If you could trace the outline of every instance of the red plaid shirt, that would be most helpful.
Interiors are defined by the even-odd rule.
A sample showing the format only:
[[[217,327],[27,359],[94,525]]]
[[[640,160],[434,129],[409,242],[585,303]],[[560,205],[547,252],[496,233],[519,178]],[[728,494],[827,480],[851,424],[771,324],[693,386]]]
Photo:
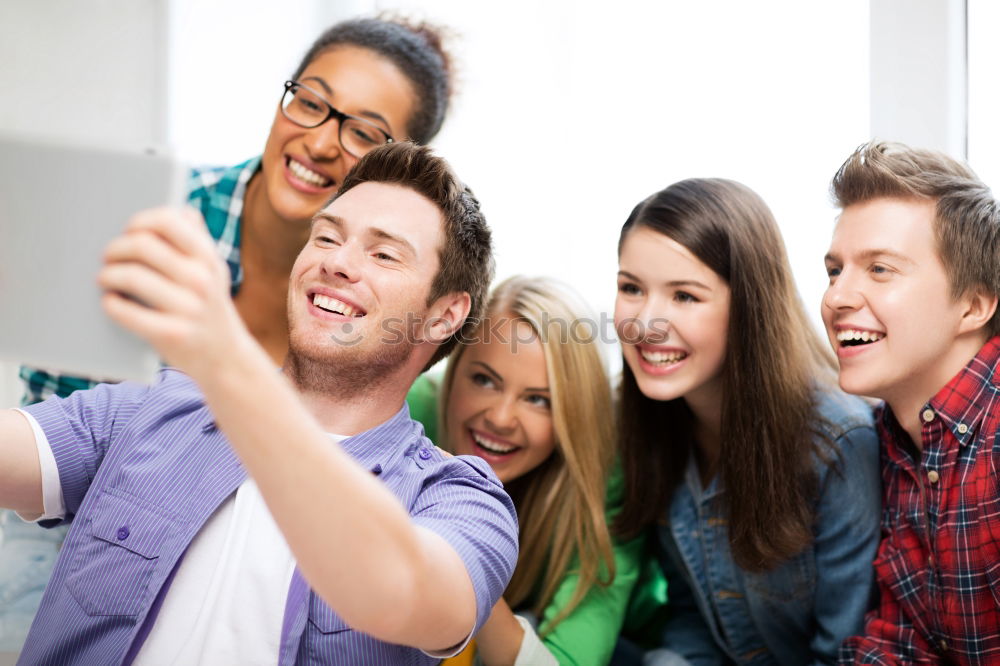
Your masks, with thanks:
[[[921,413],[923,449],[916,461],[909,451],[917,453],[887,406],[879,416],[884,492],[882,537],[875,562],[880,598],[878,608],[866,616],[863,636],[851,638],[840,648],[840,663],[881,664],[1000,664],[1000,453],[1000,336],[989,340],[970,363],[925,405]]]

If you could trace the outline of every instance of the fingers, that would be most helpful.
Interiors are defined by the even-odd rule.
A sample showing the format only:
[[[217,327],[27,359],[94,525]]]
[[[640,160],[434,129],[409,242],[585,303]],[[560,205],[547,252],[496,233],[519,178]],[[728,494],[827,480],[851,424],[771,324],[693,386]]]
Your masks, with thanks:
[[[172,208],[158,208],[141,211],[132,217],[126,229],[126,234],[141,231],[151,232],[161,237],[182,254],[204,260],[211,258],[215,263],[219,261],[212,239],[208,232],[203,218],[199,212],[189,207],[180,209]]]
[[[105,252],[104,258],[107,266],[119,264],[135,264],[145,266],[163,276],[168,280],[191,290],[200,297],[215,298],[218,291],[228,296],[229,274],[204,226],[204,221],[200,214],[192,209],[176,209],[160,208],[140,212],[132,218],[124,234],[111,242]],[[107,286],[131,294],[131,289]],[[146,278],[143,284],[150,284]]]
[[[167,313],[190,315],[199,312],[201,302],[191,290],[143,264],[131,262],[117,262],[105,266],[98,275],[98,283],[103,289],[121,294],[138,301],[141,305]]]
[[[105,250],[104,259],[107,264],[124,263],[128,262],[144,264],[161,274],[179,280],[197,268],[198,264],[182,253],[160,236],[148,230],[134,230],[113,240]]]
[[[230,276],[226,265],[218,255],[200,214],[196,211],[160,208],[143,211],[132,218],[124,234],[110,243],[105,252],[105,264],[98,276],[98,283],[105,291],[101,305],[115,322],[152,344],[162,358],[194,376],[207,368],[243,337],[249,337],[230,298]]]
[[[168,316],[144,306],[118,293],[108,292],[102,296],[101,304],[107,314],[117,323],[133,333],[150,342],[162,355],[163,351],[157,343],[158,338],[169,334],[171,321]]]

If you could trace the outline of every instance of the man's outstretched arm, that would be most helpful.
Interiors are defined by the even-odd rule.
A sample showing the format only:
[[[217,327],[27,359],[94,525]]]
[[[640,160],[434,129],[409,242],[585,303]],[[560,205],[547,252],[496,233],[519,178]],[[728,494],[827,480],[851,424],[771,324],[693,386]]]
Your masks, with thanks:
[[[189,374],[199,384],[220,427],[256,483],[310,586],[353,628],[389,642],[435,651],[450,648],[468,636],[475,624],[478,600],[469,572],[454,546],[437,533],[417,525],[392,493],[331,440],[241,322],[228,294],[228,277],[195,213],[159,210],[137,215],[125,236],[111,245],[100,283],[108,291],[103,304],[110,315],[127,328],[150,341],[167,361]],[[502,557],[508,577],[516,555]],[[498,517],[505,510],[501,502],[494,500]]]
[[[35,438],[28,420],[24,415],[12,409],[0,410],[0,507],[12,509],[28,519],[43,515],[43,504],[41,470]]]

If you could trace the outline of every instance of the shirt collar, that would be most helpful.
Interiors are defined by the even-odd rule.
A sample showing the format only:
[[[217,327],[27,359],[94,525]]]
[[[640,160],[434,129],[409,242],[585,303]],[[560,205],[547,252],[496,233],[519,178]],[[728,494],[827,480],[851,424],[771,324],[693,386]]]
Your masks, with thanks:
[[[422,435],[422,428],[410,418],[408,405],[404,402],[394,416],[379,425],[361,433],[341,440],[338,444],[361,465],[376,474],[380,475],[396,466]],[[216,429],[215,419],[207,405],[202,404],[202,431],[206,432]],[[193,381],[186,377],[193,385]]]
[[[996,376],[997,364],[1000,359],[1000,335],[988,341],[971,361],[943,388],[926,404],[925,410],[929,409],[936,413],[951,431],[962,446],[973,440],[974,434],[985,415],[982,407],[987,393],[996,392],[1000,386],[1000,377]]]
[[[985,414],[982,406],[988,393],[1000,392],[1000,377],[997,373],[997,367],[1000,360],[1000,335],[988,341],[965,367],[921,408],[921,421],[929,422],[937,418],[951,431],[959,445],[963,447],[972,441]],[[881,426],[896,439],[900,436],[901,428],[889,407],[885,404],[881,417]]]
[[[398,465],[415,440],[419,439],[420,428],[410,417],[408,405],[404,402],[395,415],[378,426],[343,440],[339,445],[361,465],[376,474],[380,474]]]
[[[723,492],[722,485],[719,479],[719,474],[717,473],[710,479],[706,487],[701,486],[700,471],[696,459],[696,457],[693,447],[689,453],[685,473],[685,481],[690,493],[695,499],[696,503],[701,504],[707,502]]]

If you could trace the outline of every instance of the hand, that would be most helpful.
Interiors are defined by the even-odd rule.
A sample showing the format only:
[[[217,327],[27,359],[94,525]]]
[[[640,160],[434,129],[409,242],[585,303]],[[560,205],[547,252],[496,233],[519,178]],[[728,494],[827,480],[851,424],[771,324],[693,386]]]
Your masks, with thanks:
[[[101,304],[113,320],[150,343],[167,363],[184,371],[197,380],[218,369],[218,365],[239,351],[251,337],[243,324],[231,300],[229,271],[217,253],[201,215],[192,208],[178,209],[159,208],[140,212],[131,219],[124,234],[110,243],[105,253],[105,264],[98,276],[98,283],[106,291]]]

